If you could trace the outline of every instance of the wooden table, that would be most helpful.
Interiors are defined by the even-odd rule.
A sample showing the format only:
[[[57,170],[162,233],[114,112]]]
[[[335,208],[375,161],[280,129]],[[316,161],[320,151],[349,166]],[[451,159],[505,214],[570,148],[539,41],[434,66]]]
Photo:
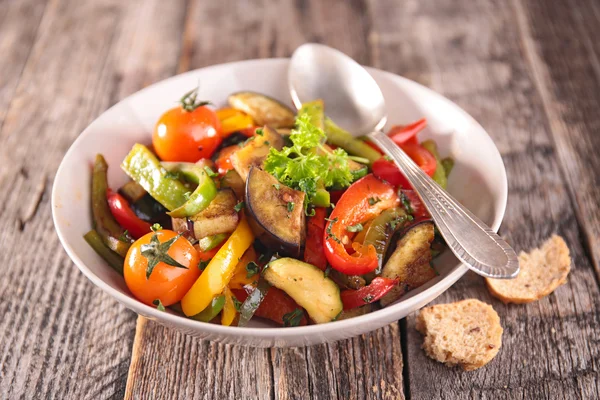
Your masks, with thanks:
[[[437,398],[600,398],[600,171],[600,3],[594,0],[479,0],[263,1],[139,0],[0,0],[0,267],[0,398],[102,399],[107,398],[259,398],[428,399]],[[289,56],[298,45],[310,40],[339,48],[362,63],[407,76],[447,96],[471,113],[492,134],[506,164],[509,181],[508,209],[500,232],[519,250],[536,246],[555,231],[567,238],[574,264],[568,283],[543,300],[524,306],[506,306],[490,297],[481,278],[469,274],[437,300],[441,303],[474,296],[492,304],[501,316],[504,333],[501,353],[486,367],[471,373],[448,368],[427,358],[420,348],[422,339],[414,327],[414,316],[353,340],[305,348],[265,350],[221,345],[191,338],[139,317],[127,310],[92,285],[71,262],[60,245],[51,220],[50,195],[54,174],[64,153],[84,127],[115,102],[149,84],[186,70],[242,59]]]

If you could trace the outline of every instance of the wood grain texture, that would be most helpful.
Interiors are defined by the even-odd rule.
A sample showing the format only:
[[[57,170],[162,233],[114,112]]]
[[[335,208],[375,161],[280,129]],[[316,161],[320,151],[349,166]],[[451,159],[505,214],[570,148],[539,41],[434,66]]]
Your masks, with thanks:
[[[126,398],[137,399],[150,392],[157,398],[166,398],[171,392],[186,398],[229,398],[235,395],[245,398],[272,398],[290,399],[311,397],[319,399],[352,398],[396,399],[403,397],[402,362],[399,327],[395,324],[368,335],[328,346],[318,346],[309,348],[261,350],[214,344],[187,337],[154,323],[139,319],[134,349],[145,348],[133,353]],[[285,1],[213,2],[191,1],[188,7],[179,72],[209,65],[244,59],[289,56],[296,47],[307,41],[323,41],[342,50],[361,62],[368,63],[369,55],[366,42],[368,21],[362,2],[337,2],[329,7],[318,1],[308,1],[296,3]],[[203,354],[198,357],[166,357],[169,362],[155,356],[163,350],[166,342],[168,347],[176,342],[179,354]],[[161,376],[170,377],[187,370],[194,370],[193,377],[174,377],[165,381]]]
[[[180,29],[173,38],[169,29],[179,29],[183,15],[174,8],[161,6],[161,2],[124,2],[118,1],[78,2],[50,0],[37,27],[40,11],[25,2],[9,2],[10,23],[0,23],[0,44],[8,37],[21,38],[13,46],[34,46],[20,50],[26,59],[15,57],[8,66],[16,71],[19,59],[23,61],[22,72],[8,77],[10,81],[0,87],[0,98],[7,94],[11,96],[0,132],[0,185],[7,189],[0,192],[2,226],[0,230],[0,262],[5,268],[0,284],[3,301],[0,325],[0,398],[91,398],[95,399],[123,397],[135,328],[135,316],[92,285],[69,260],[59,243],[51,219],[50,192],[56,168],[68,147],[85,126],[118,98],[140,88],[144,82],[161,79],[174,73],[178,49],[171,44],[182,34]],[[152,55],[155,45],[168,44],[174,53],[162,60]],[[31,16],[19,18],[12,9],[19,5],[31,8]],[[131,69],[145,52],[154,57],[154,62]],[[35,43],[27,40],[29,33],[14,34],[17,28],[37,32]]]
[[[568,186],[563,181],[558,154],[554,140],[552,118],[563,120],[557,115],[548,116],[535,77],[536,72],[525,56],[532,49],[524,45],[524,33],[520,21],[522,11],[511,2],[431,1],[406,1],[401,9],[391,2],[373,2],[374,25],[378,30],[373,38],[382,68],[414,77],[457,102],[483,124],[499,147],[507,168],[509,187],[508,209],[501,232],[519,251],[534,247],[555,231],[565,237],[572,253],[573,267],[568,283],[543,300],[524,306],[506,306],[491,298],[483,288],[483,280],[470,273],[436,301],[446,302],[472,297],[491,303],[499,313],[505,330],[502,351],[488,366],[472,373],[447,368],[427,358],[420,348],[423,339],[414,328],[414,316],[408,318],[406,334],[409,396],[414,399],[448,398],[598,398],[600,317],[599,313],[600,297],[592,266],[582,246],[582,239]],[[539,18],[541,27],[555,26],[551,16],[540,17],[541,6],[529,12]]]

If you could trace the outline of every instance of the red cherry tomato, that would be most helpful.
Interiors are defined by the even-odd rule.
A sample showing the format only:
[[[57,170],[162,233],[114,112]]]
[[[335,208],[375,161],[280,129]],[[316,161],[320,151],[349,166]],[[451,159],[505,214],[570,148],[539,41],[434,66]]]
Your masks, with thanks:
[[[221,142],[221,124],[217,116],[216,112],[205,106],[201,106],[194,108],[187,105],[173,108],[164,113],[156,124],[153,135],[153,146],[158,156],[164,161],[196,162],[202,158],[210,158]]]

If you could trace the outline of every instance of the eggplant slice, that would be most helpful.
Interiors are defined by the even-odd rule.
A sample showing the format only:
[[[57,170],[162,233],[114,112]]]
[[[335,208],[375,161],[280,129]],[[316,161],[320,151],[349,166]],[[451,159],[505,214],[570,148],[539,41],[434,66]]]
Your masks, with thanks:
[[[232,189],[226,188],[218,191],[217,195],[211,202],[207,208],[190,218],[193,222],[194,232],[194,236],[199,239],[223,233],[229,233],[234,231],[237,226],[239,219],[239,215],[234,208],[237,203],[237,199]]]
[[[381,304],[384,306],[394,302],[407,292],[424,284],[428,281],[436,276],[435,270],[431,267],[430,262],[432,258],[430,249],[431,243],[434,238],[434,225],[431,221],[427,220],[411,226],[398,241],[396,248],[384,266],[382,272],[383,277],[399,280],[399,284],[380,300]]]
[[[257,126],[269,125],[276,129],[283,128],[292,128],[295,123],[295,112],[290,108],[278,101],[265,95],[253,92],[246,91],[232,94],[228,97],[228,102],[231,107],[242,111],[252,117]]]
[[[256,167],[251,167],[246,184],[246,204],[250,225],[261,242],[275,251],[294,257],[299,257],[304,244],[306,232],[304,207],[303,206],[305,194],[279,183],[277,179],[270,174]]]
[[[262,135],[253,136],[244,146],[244,147],[232,154],[231,159],[232,164],[235,170],[245,182],[247,178],[250,168],[254,166],[261,167],[268,155],[271,147],[281,150],[284,144],[283,138],[273,129],[265,125],[262,132]]]

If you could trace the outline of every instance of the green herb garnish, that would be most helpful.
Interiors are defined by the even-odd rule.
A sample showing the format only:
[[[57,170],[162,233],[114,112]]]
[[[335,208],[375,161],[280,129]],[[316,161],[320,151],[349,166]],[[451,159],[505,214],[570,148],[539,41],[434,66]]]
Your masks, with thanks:
[[[245,203],[243,201],[239,201],[234,207],[234,210],[237,212],[241,211],[245,206]]]
[[[259,267],[257,263],[253,261],[250,261],[245,267],[247,272],[246,277],[249,278],[259,273]]]
[[[151,226],[151,230],[155,232],[162,230],[163,228],[160,224],[156,223],[155,223]]]
[[[218,176],[218,173],[214,172],[210,166],[204,166],[204,170],[208,175],[209,177],[213,178]]]
[[[298,190],[305,192],[307,196],[307,204],[311,202],[317,191],[317,182],[321,182],[326,187],[334,187],[343,188],[349,186],[354,179],[348,164],[348,154],[342,149],[328,150],[321,142],[326,138],[323,130],[312,124],[310,116],[305,114],[296,119],[296,128],[291,131],[290,138],[292,145],[279,150],[272,148],[264,164],[264,169],[284,184]],[[322,154],[317,154],[314,149],[320,149]]]
[[[285,327],[288,327],[299,326],[301,321],[304,316],[304,313],[302,309],[298,308],[297,307],[294,311],[284,314],[283,319],[283,323]]]
[[[122,234],[119,236],[118,240],[125,243],[131,243],[132,241],[131,237],[128,230],[124,230]]]
[[[363,225],[360,223],[357,224],[352,226],[349,226],[345,229],[349,232],[356,233],[354,232],[359,232],[363,230]]]
[[[294,209],[295,203],[293,202],[287,202],[287,210],[288,212],[292,212]]]
[[[367,199],[370,206],[372,206],[381,201],[382,200],[377,197],[371,197]]]
[[[165,311],[165,308],[160,299],[157,299],[153,301],[153,304],[156,306],[157,310],[161,311]]]
[[[365,296],[362,300],[367,304],[371,302],[374,298],[374,296],[372,295],[369,295]]]
[[[342,243],[340,239],[332,233],[332,227],[337,221],[338,223],[338,219],[337,217],[333,219],[325,218],[325,220],[330,222],[327,227],[326,230],[327,235],[326,239],[332,238],[335,241],[339,244],[341,244]]]
[[[208,266],[209,262],[210,261],[201,260],[198,264],[198,269],[202,271]]]

